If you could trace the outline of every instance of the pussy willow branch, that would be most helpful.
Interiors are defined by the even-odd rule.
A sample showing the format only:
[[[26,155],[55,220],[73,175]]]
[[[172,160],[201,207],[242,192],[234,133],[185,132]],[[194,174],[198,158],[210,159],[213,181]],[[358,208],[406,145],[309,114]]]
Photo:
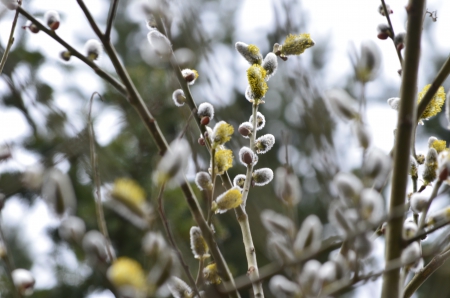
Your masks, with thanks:
[[[25,10],[21,7],[17,7],[17,11],[37,26],[40,30],[48,35],[63,46],[70,52],[72,56],[76,57],[86,64],[94,70],[96,74],[108,82],[118,91],[123,95],[127,97],[127,91],[125,87],[118,81],[110,75],[98,67],[98,65],[96,64],[67,43],[55,33],[55,31],[50,30],[31,15]]]
[[[381,0],[382,5],[385,13],[386,18],[388,22],[388,24],[392,33],[392,38],[391,38],[397,54],[398,56],[401,67],[403,67],[403,60],[401,52],[397,48],[394,41],[395,37],[393,26],[390,19],[390,15],[386,8],[386,5],[384,0]]]
[[[5,64],[9,54],[11,48],[14,42],[14,35],[15,29],[17,22],[19,14],[19,12],[17,9],[13,20],[9,38],[8,41],[5,51],[0,62],[0,75],[1,75]],[[20,1],[22,0],[18,1],[18,5],[20,6],[22,1]]]
[[[257,263],[256,255],[254,246],[249,225],[246,225],[242,230],[246,256],[248,265],[248,269],[247,273],[249,277],[252,282],[253,291],[255,297],[264,297],[264,294],[261,281],[258,281],[259,277],[259,269]],[[252,184],[253,164],[253,159],[251,164],[247,166],[246,178],[242,194],[242,208],[245,210],[246,203],[249,191]],[[252,120],[253,130],[250,136],[250,147],[254,154],[256,154],[255,149],[255,143],[257,127],[257,119],[258,103],[256,100],[252,105]]]
[[[151,115],[142,100],[137,94],[137,91],[131,92],[134,86],[126,72],[122,67],[114,49],[108,42],[103,42],[104,46],[108,44],[108,53],[115,57],[112,61],[118,73],[122,80],[127,82],[126,87],[101,69],[94,63],[81,54],[58,36],[55,32],[48,29],[25,10],[19,7],[18,11],[37,26],[40,30],[44,32],[66,48],[74,56],[78,58],[93,69],[99,76],[110,83],[123,95],[128,99],[138,112],[151,135],[162,153],[166,151],[168,147],[165,139],[158,127],[156,121]],[[191,212],[194,218],[198,224],[216,262],[219,271],[224,281],[234,281],[226,263],[216,244],[213,233],[207,225],[194,194],[186,180],[180,186],[183,192]],[[230,295],[233,297],[239,297],[239,293],[236,291]],[[117,67],[122,68],[120,74]]]
[[[429,234],[430,234],[450,224],[450,221],[445,221],[438,225],[436,225],[432,228],[427,230],[423,230],[413,237],[406,240],[405,243],[405,247],[410,244],[416,241],[418,241],[422,239]]]
[[[159,194],[157,200],[158,207],[158,211],[162,221],[168,238],[173,250],[175,251],[184,271],[188,278],[192,288],[197,296],[200,297],[196,282],[190,272],[189,267],[184,260],[183,256],[177,245],[175,241],[167,218],[165,214],[164,208],[164,204],[162,200],[163,195],[165,187],[164,183],[160,188]]]
[[[410,0],[407,7],[408,17],[408,23],[402,81],[400,96],[401,99],[399,108],[397,130],[394,149],[392,186],[390,196],[389,210],[394,210],[396,207],[405,205],[405,195],[407,183],[412,135],[413,130],[416,120],[416,91],[420,54],[423,12],[425,0]],[[402,234],[404,217],[402,216],[388,223],[386,233],[386,247],[385,262],[387,263],[400,257],[402,250]],[[399,298],[401,293],[400,286],[400,269],[387,272],[383,274],[382,294],[381,298]]]
[[[301,264],[320,255],[340,248],[345,241],[351,241],[357,237],[365,233],[369,230],[375,229],[383,223],[391,221],[396,218],[403,217],[404,213],[409,209],[409,204],[407,205],[399,206],[392,210],[391,213],[384,216],[376,223],[363,226],[358,225],[357,228],[354,232],[348,234],[345,238],[335,237],[327,239],[323,241],[319,250],[315,251],[306,251],[300,256],[291,262],[287,263],[273,262],[261,268],[259,280],[264,280],[280,272],[287,267]],[[240,289],[250,286],[252,284],[247,275],[236,278],[236,284],[239,290]],[[225,283],[225,291],[226,293],[228,288]]]
[[[443,265],[450,256],[450,250],[448,247],[445,251],[437,255],[423,268],[416,274],[406,286],[404,290],[403,298],[408,298],[412,296],[417,290],[428,278],[430,276],[439,268]]]
[[[95,193],[96,194],[95,201],[97,222],[99,227],[100,232],[102,233],[108,243],[107,247],[107,251],[109,256],[111,260],[115,259],[114,255],[111,251],[111,242],[107,228],[102,205],[101,198],[101,191],[100,176],[98,170],[98,160],[95,148],[95,134],[91,117],[91,114],[94,96],[98,95],[103,102],[102,96],[97,92],[94,92],[90,98],[90,102],[88,114],[89,137],[90,147],[90,156],[92,171],[92,177],[94,181],[96,190]]]
[[[437,181],[436,181],[429,199],[426,206],[425,207],[424,211],[422,213],[418,227],[417,233],[419,233],[419,231],[422,231],[425,226],[425,223],[426,217],[432,202],[437,195],[439,189],[442,184],[442,182],[443,181],[439,180]]]
[[[112,1],[109,12],[107,21],[107,25],[104,36],[105,36],[105,39],[109,40],[113,24],[114,19],[116,14],[117,9],[119,0],[110,0]]]
[[[121,63],[115,50],[110,41],[105,39],[92,16],[82,0],[77,0],[78,4],[85,14],[94,31],[102,42],[106,50],[116,71],[128,92],[128,96],[130,103],[137,111],[153,138],[160,150],[162,155],[168,148],[167,142],[156,121],[150,113],[124,67]],[[234,285],[234,281],[230,271],[215,241],[213,233],[204,218],[197,200],[191,187],[186,180],[180,185],[191,212],[199,227],[210,249],[212,255],[218,267],[218,269],[224,281],[229,281]],[[237,290],[230,295],[233,297],[239,297]]]
[[[240,226],[244,241],[246,248],[246,252],[248,267],[249,272],[253,272],[258,267],[250,267],[256,265],[256,255],[255,250],[253,244],[249,221],[248,216],[243,205],[236,208],[235,209],[237,219]],[[186,98],[186,102],[193,113],[197,112],[197,107],[195,102],[193,98],[188,85],[181,72],[181,70],[173,52],[170,62],[178,81],[181,86]],[[232,184],[230,179],[226,171],[221,177],[224,185],[226,189],[232,188]],[[200,123],[200,117],[195,117],[197,125],[201,132],[204,137],[206,130],[205,126]],[[164,27],[160,18],[157,18],[158,23],[159,21],[158,27],[161,32],[167,36],[167,33]],[[209,140],[206,136],[204,141],[208,144]],[[255,260],[253,263],[252,259]]]

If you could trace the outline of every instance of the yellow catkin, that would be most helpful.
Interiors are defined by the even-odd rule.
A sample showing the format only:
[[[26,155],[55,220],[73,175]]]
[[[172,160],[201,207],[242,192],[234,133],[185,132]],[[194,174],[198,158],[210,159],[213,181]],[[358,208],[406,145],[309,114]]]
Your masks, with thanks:
[[[214,205],[215,213],[222,213],[235,208],[242,204],[242,194],[239,188],[232,188],[224,193],[218,197]]]
[[[203,269],[203,275],[208,284],[219,284],[221,283],[221,279],[218,273],[217,267],[215,263],[211,263],[213,264],[210,264]]]
[[[282,44],[281,53],[283,55],[299,55],[303,53],[306,49],[311,47],[314,45],[314,41],[311,39],[310,34],[305,33],[303,34],[295,35],[291,34],[286,38],[283,45]]]
[[[109,268],[107,274],[108,278],[115,287],[119,288],[125,286],[131,286],[139,290],[144,290],[146,283],[146,279],[144,271],[141,266],[138,262],[130,258],[126,257],[118,257]]]
[[[266,75],[266,71],[262,66],[257,64],[252,64],[247,71],[247,77],[251,92],[251,93],[253,100],[258,100],[262,99],[265,95],[268,89],[267,83],[266,83],[265,79]]]
[[[436,140],[432,143],[431,147],[435,149],[436,150],[438,154],[444,150],[446,149],[446,141],[444,140]]]
[[[446,97],[445,91],[443,87],[441,86],[433,97],[423,113],[420,118],[421,120],[423,119],[427,119],[439,113],[445,101]],[[420,103],[422,99],[427,92],[428,90],[431,86],[431,84],[427,84],[418,95],[418,103]]]
[[[146,195],[144,189],[140,187],[138,183],[131,179],[127,178],[120,178],[115,180],[113,188],[111,192],[111,197],[123,203],[133,209],[140,210],[146,199]]]
[[[231,150],[225,149],[220,149],[222,150],[217,150],[214,157],[216,174],[217,174],[221,175],[222,174],[230,168],[232,167],[233,159],[233,154]]]
[[[222,145],[230,140],[234,132],[234,130],[233,126],[223,121],[222,121],[218,123],[214,129],[213,134],[213,138],[214,144],[212,144],[216,147],[218,145]]]

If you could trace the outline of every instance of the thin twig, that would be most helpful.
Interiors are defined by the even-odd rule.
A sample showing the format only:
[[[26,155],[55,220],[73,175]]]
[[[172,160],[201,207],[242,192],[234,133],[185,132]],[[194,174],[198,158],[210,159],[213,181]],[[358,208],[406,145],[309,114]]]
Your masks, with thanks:
[[[215,156],[216,150],[215,148],[211,148],[211,170],[212,182],[212,186],[211,193],[208,199],[207,206],[208,210],[207,211],[207,222],[210,227],[211,223],[213,210],[212,212],[212,202],[214,199],[214,195],[217,175],[215,169],[216,165],[215,164]]]
[[[396,46],[394,41],[395,37],[393,26],[390,19],[390,15],[386,8],[386,5],[384,0],[381,0],[382,5],[385,13],[386,18],[388,22],[388,24],[392,33],[392,37],[391,38],[397,54],[398,56],[401,67],[403,67],[403,60],[402,56],[401,51],[397,49],[397,46]]]
[[[193,116],[193,113],[190,113],[190,114],[182,131],[179,137],[177,138],[182,139],[186,133],[187,129],[188,130],[190,122]]]
[[[418,69],[420,57],[421,38],[422,30],[421,22],[423,15],[425,0],[410,0],[407,7],[408,17],[408,23],[405,53],[405,57],[400,96],[401,99],[398,114],[397,130],[394,151],[392,186],[391,191],[390,198],[389,211],[405,204],[405,195],[407,184],[411,144],[413,128],[416,117],[416,90],[418,75]],[[386,233],[386,247],[385,262],[387,263],[400,257],[402,250],[402,244],[403,216],[388,222]],[[400,297],[400,270],[396,269],[383,274],[382,294],[381,298]]]
[[[19,14],[19,10],[16,10],[16,12],[13,21],[7,46],[0,62],[0,75],[1,75],[7,59],[11,48],[14,42],[14,33],[15,29],[18,19]],[[17,2],[20,7],[21,4],[21,0]]]
[[[94,96],[96,95],[103,101],[102,96],[98,92],[94,92],[91,97],[90,100],[88,115],[89,136],[90,146],[90,155],[92,171],[92,175],[95,185],[96,190],[95,192],[96,196],[95,200],[97,221],[100,231],[103,235],[108,243],[107,250],[110,260],[114,260],[115,258],[114,254],[111,251],[111,242],[107,228],[102,205],[101,199],[101,195],[100,176],[98,170],[98,160],[95,148],[95,134],[91,117],[91,114]]]
[[[417,233],[421,232],[425,226],[425,223],[426,217],[432,202],[436,197],[439,189],[442,184],[442,182],[441,180],[437,180],[433,188],[432,192],[423,212],[422,213],[418,227]]]
[[[16,8],[19,12],[21,14],[29,20],[40,29],[40,30],[48,35],[67,49],[71,54],[71,55],[76,57],[93,69],[97,75],[104,79],[108,82],[114,87],[123,95],[127,96],[128,93],[125,87],[118,81],[107,73],[101,69],[96,64],[67,43],[55,33],[55,31],[50,30],[36,19],[25,10],[21,7]]]
[[[116,14],[117,9],[119,0],[112,0],[112,4],[111,4],[109,12],[107,21],[107,25],[104,36],[105,36],[105,39],[109,40],[113,24],[114,19]]]
[[[14,293],[14,297],[19,298],[21,297],[20,293],[19,293],[17,288],[15,286],[14,281],[12,277],[12,272],[14,269],[14,264],[12,259],[8,252],[9,252],[7,244],[4,235],[1,224],[2,219],[1,218],[1,213],[0,215],[0,242],[3,242],[4,248],[6,251],[5,256],[2,258],[5,264],[5,270],[9,280],[10,280],[11,286],[13,288],[12,291]]]
[[[433,232],[438,230],[450,224],[450,221],[447,221],[435,226],[432,228],[427,230],[423,230],[413,237],[405,241],[405,247],[413,242],[421,240],[429,234],[433,233]]]
[[[203,281],[203,275],[204,259],[205,258],[201,257],[199,259],[199,266],[196,281],[195,283],[197,287],[200,287],[202,285]]]
[[[437,269],[441,267],[450,256],[450,251],[449,249],[437,255],[422,269],[416,274],[406,286],[404,290],[403,298],[408,298],[412,296],[417,290]]]
[[[164,226],[167,236],[172,247],[175,251],[182,266],[184,270],[185,274],[186,274],[195,293],[199,297],[200,297],[198,289],[193,277],[190,272],[189,268],[184,259],[181,252],[178,247],[175,241],[171,230],[169,224],[168,220],[165,214],[164,207],[162,200],[163,193],[165,188],[165,184],[161,185],[161,186],[157,200],[158,204],[158,211]]]

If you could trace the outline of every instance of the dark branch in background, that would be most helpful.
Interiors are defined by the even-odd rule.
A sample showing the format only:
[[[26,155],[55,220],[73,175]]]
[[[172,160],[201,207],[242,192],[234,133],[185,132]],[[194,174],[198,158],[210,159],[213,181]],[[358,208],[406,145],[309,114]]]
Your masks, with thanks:
[[[115,87],[121,94],[127,96],[127,91],[121,83],[98,67],[95,63],[90,60],[85,56],[75,49],[62,39],[53,31],[49,29],[37,20],[31,15],[21,7],[17,7],[17,11],[29,20],[34,24],[42,31],[51,37],[56,41],[66,48],[71,54],[71,55],[76,57],[92,68],[95,72],[95,73]]]
[[[113,24],[114,19],[116,14],[119,0],[111,0],[112,2],[109,12],[107,21],[107,25],[104,36],[105,36],[105,39],[110,40],[110,36]]]
[[[422,22],[425,0],[410,0],[406,8],[408,15],[408,23],[405,52],[405,56],[400,97],[401,98],[398,115],[398,120],[396,137],[394,149],[392,186],[390,198],[389,210],[393,210],[399,206],[405,205],[405,194],[407,185],[410,154],[413,128],[416,122],[416,91],[420,53],[422,26]],[[386,233],[386,249],[385,260],[386,264],[400,257],[403,248],[401,243],[404,217],[402,216],[388,223]],[[400,297],[400,269],[383,273],[382,298],[396,298]]]
[[[171,230],[169,224],[168,220],[165,214],[164,207],[162,200],[163,192],[164,194],[165,185],[163,184],[160,189],[160,191],[157,200],[158,207],[158,211],[162,221],[168,238],[174,251],[175,251],[182,266],[184,271],[188,278],[192,288],[197,296],[200,297],[196,282],[195,282],[193,277],[190,272],[189,267],[184,260],[182,254],[177,245],[175,241]]]
[[[11,48],[14,42],[14,33],[18,18],[19,14],[19,12],[17,9],[13,20],[13,21],[7,46],[0,62],[0,75],[1,75],[5,64],[9,54]],[[22,1],[20,0],[18,2],[19,7],[20,6]]]
[[[395,35],[392,23],[391,22],[388,10],[386,9],[386,5],[384,0],[381,0],[381,1],[385,14],[388,24],[392,33],[392,38],[391,38],[400,62],[401,68],[403,68],[403,60],[402,56],[401,51],[397,49],[397,46],[396,46],[394,41],[395,37]]]
[[[14,264],[8,253],[9,252],[8,248],[1,225],[1,211],[0,214],[0,242],[3,242],[3,245],[6,250],[6,254],[4,255],[2,259],[5,265],[5,270],[12,287],[11,292],[13,292],[15,298],[20,298],[21,296],[14,284],[14,282],[12,276],[12,272],[14,269]]]
[[[91,119],[91,115],[93,100],[95,95],[99,96],[102,101],[104,100],[98,92],[94,92],[90,98],[90,102],[88,116],[88,123],[90,147],[90,155],[92,171],[92,177],[95,184],[95,190],[96,196],[95,201],[97,222],[99,227],[100,232],[102,233],[108,244],[107,251],[111,261],[115,259],[114,255],[111,251],[111,242],[108,231],[106,225],[101,198],[101,188],[100,177],[98,171],[98,160],[95,148],[95,133],[93,128],[93,124]]]

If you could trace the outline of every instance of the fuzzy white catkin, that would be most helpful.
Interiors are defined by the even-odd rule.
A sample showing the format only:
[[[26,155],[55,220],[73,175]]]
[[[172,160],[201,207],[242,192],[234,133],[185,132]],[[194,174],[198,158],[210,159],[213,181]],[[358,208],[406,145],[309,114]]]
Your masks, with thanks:
[[[178,89],[174,91],[172,95],[172,99],[173,101],[176,106],[180,107],[184,105],[186,100],[184,93],[185,92],[181,89]]]
[[[392,97],[387,100],[387,102],[391,108],[398,111],[399,106],[400,102],[400,98],[396,97]]]
[[[19,268],[12,271],[11,274],[13,282],[16,288],[21,295],[28,296],[32,295],[34,291],[34,288],[35,280],[31,272],[25,269],[24,269]]]
[[[418,213],[423,212],[427,205],[428,205],[429,195],[426,195],[422,193],[414,193],[411,197],[410,202],[411,209],[414,213]]]
[[[239,160],[241,164],[245,166],[253,164],[254,166],[258,160],[258,158],[256,154],[248,147],[245,146],[241,148],[239,152]]]
[[[214,117],[214,108],[212,104],[205,102],[203,103],[201,103],[198,107],[198,111],[197,113],[199,117],[209,117],[211,121]]]
[[[373,246],[373,244],[370,238],[370,234],[365,234],[357,236],[354,240],[353,245],[355,250],[358,254],[358,257],[363,258],[365,258],[369,256],[372,250]]]
[[[366,149],[370,146],[371,140],[371,135],[370,131],[367,126],[366,126],[358,121],[353,123],[353,127],[354,133],[358,139],[359,143],[362,148]]]
[[[267,242],[267,247],[270,257],[274,260],[281,263],[289,263],[296,259],[295,258],[293,253],[291,250],[290,245],[287,244],[286,239],[284,236],[277,234],[269,234],[269,236]]]
[[[246,175],[242,174],[238,174],[233,180],[233,186],[236,187],[240,187],[238,188],[243,189],[245,183]]]
[[[320,279],[324,284],[328,284],[336,280],[337,278],[337,266],[335,262],[331,261],[328,261],[323,264],[322,265],[319,270],[318,275]]]
[[[418,227],[416,223],[411,218],[406,220],[405,221],[403,226],[402,235],[402,236],[405,240],[415,236],[418,229]]]
[[[266,153],[274,146],[275,142],[275,137],[271,134],[267,134],[265,135],[264,135],[255,140],[256,153],[260,154],[264,154]]]
[[[277,56],[273,53],[271,52],[267,54],[263,61],[262,66],[266,71],[266,81],[270,81],[269,80],[276,72],[278,65]]]
[[[391,161],[390,157],[379,148],[372,148],[367,155],[363,168],[363,173],[374,180],[375,187],[379,187],[385,183],[387,175],[389,175],[391,167]]]
[[[265,117],[262,113],[258,112],[257,113],[257,118],[256,120],[257,128],[256,130],[258,131],[264,128],[266,122]],[[252,124],[253,124],[253,115],[251,115],[248,122]]]
[[[417,242],[413,242],[403,250],[401,256],[401,260],[402,264],[409,265],[419,261],[421,254],[421,248],[419,243]]]
[[[303,222],[301,227],[296,237],[294,244],[294,250],[297,255],[301,253],[303,250],[307,249],[312,251],[316,251],[320,248],[321,244],[322,231],[323,227],[321,221],[316,215],[312,214],[307,217]]]
[[[330,205],[328,212],[328,217],[330,222],[341,234],[345,234],[350,233],[353,231],[353,222],[351,221],[352,217],[353,216],[347,216],[346,213],[350,214],[350,211],[354,211],[354,209],[348,209],[349,213],[344,211],[346,208],[342,206],[342,203],[336,202],[335,202]]]
[[[295,229],[293,222],[287,217],[272,210],[267,209],[262,211],[260,216],[263,225],[268,232],[281,234],[282,235],[288,235],[291,237],[293,236]]]
[[[351,97],[346,91],[339,89],[334,89],[326,92],[326,97],[329,103],[332,110],[336,115],[345,120],[351,120],[355,118],[358,114],[356,108],[354,107],[356,100]]]
[[[52,206],[58,214],[65,214],[63,213],[71,214],[75,213],[76,209],[77,201],[75,193],[70,177],[57,168],[52,168],[45,171],[42,189],[42,196],[48,204]]]
[[[91,230],[84,235],[82,242],[82,247],[85,252],[91,260],[96,261],[96,260],[105,261],[108,259],[107,247],[108,243],[103,234],[96,230]]]
[[[249,50],[249,45],[245,44],[247,43],[240,42],[236,42],[235,47],[238,52],[242,55],[242,57],[246,59],[251,65],[256,64],[261,64],[263,58],[260,52],[256,53],[251,53]]]
[[[269,168],[262,168],[254,171],[252,175],[253,179],[253,183],[254,182],[256,186],[263,186],[271,182],[273,178],[273,171]]]
[[[210,174],[206,172],[199,172],[196,174],[195,181],[195,182],[197,186],[200,190],[207,190],[212,189],[212,180]]]
[[[84,48],[85,55],[91,60],[98,60],[103,49],[103,47],[101,43],[98,40],[94,39],[90,39],[85,43]]]
[[[301,188],[300,183],[297,176],[293,173],[289,173],[287,169],[283,167],[279,167],[275,172],[275,182],[274,184],[275,188],[275,192],[278,198],[282,200],[285,204],[289,206],[293,206],[299,203],[301,199]]]
[[[355,66],[354,64],[356,77],[359,81],[363,82],[367,82],[371,81],[376,78],[379,72],[380,67],[381,63],[381,53],[376,43],[370,40],[361,42],[361,53],[359,59],[357,59]]]
[[[243,137],[248,139],[253,131],[253,125],[249,122],[244,122],[240,124],[238,130],[239,132]]]
[[[187,140],[183,139],[176,139],[170,144],[169,149],[164,155],[160,161],[157,167],[153,177],[154,182],[158,185],[158,184],[168,182],[179,182],[184,179],[184,172],[186,171],[191,153],[190,145]],[[177,183],[172,183],[168,185],[171,187]]]
[[[303,293],[311,295],[316,296],[320,290],[322,282],[318,275],[321,265],[320,261],[314,260],[308,260],[304,265],[301,273],[299,279],[299,283]]]
[[[333,180],[339,195],[343,202],[347,204],[347,200],[350,200],[356,203],[358,201],[360,193],[363,189],[363,185],[359,178],[354,175],[350,173],[339,172],[334,178]]]
[[[61,238],[67,241],[74,241],[78,242],[81,241],[85,233],[86,229],[85,223],[84,222],[81,218],[73,216],[69,216],[62,221],[58,231]]]
[[[438,140],[436,137],[432,136],[430,138],[429,136],[428,143],[428,148],[431,148],[434,142]]]
[[[271,279],[269,283],[269,288],[273,295],[274,294],[276,297],[281,298],[289,298],[294,296],[300,292],[300,290],[299,286],[295,283],[287,279],[285,276],[281,275],[276,275],[271,278]]]
[[[149,42],[155,52],[163,58],[167,60],[170,55],[172,50],[172,46],[170,42],[165,35],[164,35],[157,30],[155,29],[149,32],[147,36]]]
[[[168,287],[170,291],[174,298],[180,298],[191,297],[192,293],[192,289],[188,286],[186,282],[185,282],[179,278],[174,276],[173,275],[169,281],[168,286]]]
[[[373,189],[368,188],[361,191],[361,210],[362,216],[372,224],[379,224],[379,222],[382,218],[384,214],[384,201],[380,193]]]
[[[156,256],[156,257],[167,249],[167,244],[162,235],[158,232],[149,232],[143,237],[142,242],[142,248],[145,254],[149,256]]]

